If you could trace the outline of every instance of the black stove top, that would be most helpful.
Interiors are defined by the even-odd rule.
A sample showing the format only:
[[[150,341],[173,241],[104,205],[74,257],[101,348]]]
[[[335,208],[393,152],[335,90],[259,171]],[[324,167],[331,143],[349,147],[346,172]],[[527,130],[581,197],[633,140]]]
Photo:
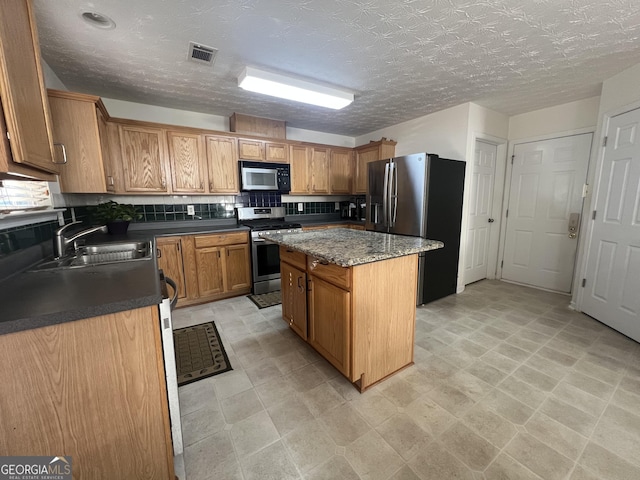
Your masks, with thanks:
[[[283,230],[288,229],[301,228],[301,223],[287,222],[283,220],[285,219],[271,218],[269,219],[245,220],[237,222],[240,224],[249,227],[253,231]]]

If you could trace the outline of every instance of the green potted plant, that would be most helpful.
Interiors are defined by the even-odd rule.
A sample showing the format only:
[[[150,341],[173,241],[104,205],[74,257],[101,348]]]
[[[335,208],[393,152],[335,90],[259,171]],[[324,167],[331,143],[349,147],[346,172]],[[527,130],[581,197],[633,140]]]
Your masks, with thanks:
[[[120,204],[114,201],[109,201],[90,208],[93,219],[100,223],[106,224],[110,234],[125,234],[131,220],[142,218],[142,214],[139,213],[134,205],[128,204]]]

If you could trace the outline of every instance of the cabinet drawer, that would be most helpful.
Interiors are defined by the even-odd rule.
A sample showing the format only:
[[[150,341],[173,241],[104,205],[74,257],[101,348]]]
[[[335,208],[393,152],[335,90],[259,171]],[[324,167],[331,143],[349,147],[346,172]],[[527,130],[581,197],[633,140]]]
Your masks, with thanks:
[[[280,246],[279,250],[280,260],[285,261],[290,264],[299,268],[302,270],[306,270],[306,256],[304,253],[287,249],[288,247]]]
[[[246,243],[248,242],[248,232],[234,232],[232,233],[227,233],[204,235],[199,235],[195,236],[195,248],[201,248]]]
[[[339,287],[349,290],[351,286],[351,278],[352,272],[351,268],[341,267],[337,265],[328,263],[320,263],[324,261],[308,256],[307,259],[307,270],[309,273],[321,278]]]

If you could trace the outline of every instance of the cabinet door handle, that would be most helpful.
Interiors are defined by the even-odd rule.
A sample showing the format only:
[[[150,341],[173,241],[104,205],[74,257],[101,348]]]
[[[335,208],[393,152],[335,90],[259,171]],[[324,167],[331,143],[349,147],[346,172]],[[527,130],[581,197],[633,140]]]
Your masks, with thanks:
[[[177,251],[180,251],[181,250],[180,243],[177,243],[176,246],[177,247]]]
[[[300,292],[304,292],[304,280],[302,276],[300,276],[299,275],[297,284],[298,288],[299,293]]]
[[[161,258],[162,256],[162,250],[159,248],[155,249],[157,250],[157,258]]]
[[[218,249],[217,253],[217,257],[220,258],[220,252]]]
[[[307,281],[307,289],[310,293],[312,290],[312,281],[313,280],[309,279]]]
[[[67,157],[66,148],[64,144],[62,143],[54,143],[54,146],[60,146],[62,151],[63,157],[63,161],[61,162],[56,162],[52,160],[54,164],[66,164],[67,162]]]
[[[209,188],[210,192],[213,192],[214,190],[213,183],[209,183]]]

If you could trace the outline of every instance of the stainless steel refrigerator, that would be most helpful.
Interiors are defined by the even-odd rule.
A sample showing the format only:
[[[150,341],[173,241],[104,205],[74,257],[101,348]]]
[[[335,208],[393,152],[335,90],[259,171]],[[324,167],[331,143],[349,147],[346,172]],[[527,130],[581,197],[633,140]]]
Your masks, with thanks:
[[[456,292],[465,169],[465,162],[441,158],[433,154],[421,153],[368,163],[368,179],[366,201],[366,230],[404,235],[417,236],[444,242],[444,248],[423,253],[419,257],[417,300],[418,305],[429,302]]]

